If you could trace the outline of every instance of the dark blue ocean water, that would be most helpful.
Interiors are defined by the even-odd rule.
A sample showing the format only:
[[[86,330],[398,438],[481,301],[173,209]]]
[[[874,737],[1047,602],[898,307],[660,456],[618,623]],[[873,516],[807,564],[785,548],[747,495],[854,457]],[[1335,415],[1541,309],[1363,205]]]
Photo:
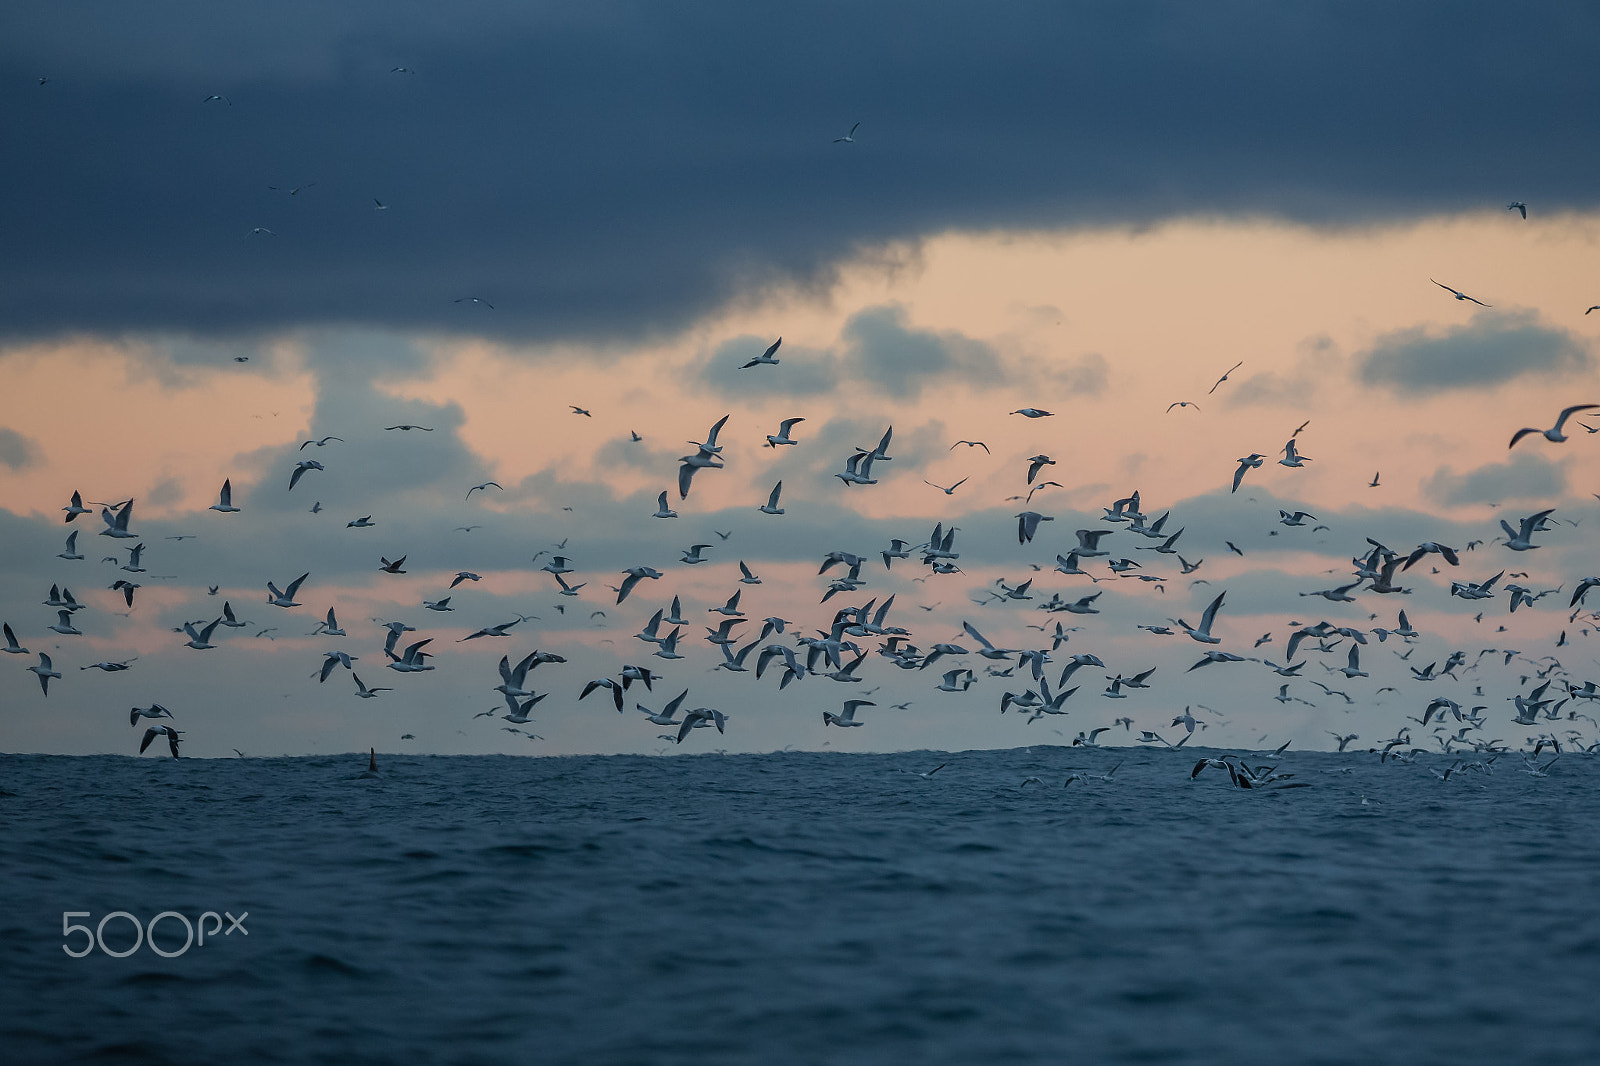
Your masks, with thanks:
[[[1189,780],[1196,752],[1038,748],[949,754],[518,758],[387,756],[380,780],[358,779],[366,756],[221,761],[10,756],[0,764],[0,970],[0,1058],[6,1062],[653,1063],[1600,1063],[1600,778],[1592,760],[1567,755],[1542,780],[1519,772],[1520,757],[1502,756],[1494,772],[1437,780],[1424,765],[1379,765],[1372,755],[1292,754],[1281,762],[1313,787],[1274,793],[1239,792],[1215,771]],[[62,912],[89,911],[88,925],[119,909],[147,921],[161,911],[249,913],[244,928],[166,960],[144,947],[125,958],[65,955]],[[1070,767],[1102,772],[1124,760],[1112,780],[1059,786]],[[118,917],[103,932],[112,951],[134,944],[132,925]],[[182,924],[168,918],[156,932],[166,951],[183,945]],[[949,762],[931,781],[901,774]]]

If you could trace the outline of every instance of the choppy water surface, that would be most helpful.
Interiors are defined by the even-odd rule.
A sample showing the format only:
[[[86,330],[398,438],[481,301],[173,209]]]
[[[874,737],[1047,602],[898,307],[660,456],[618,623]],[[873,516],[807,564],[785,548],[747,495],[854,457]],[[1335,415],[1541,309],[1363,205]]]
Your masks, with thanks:
[[[1290,755],[1282,763],[1314,787],[1278,793],[1239,792],[1213,771],[1189,781],[1195,752],[1038,749],[953,754],[519,758],[388,756],[380,780],[359,779],[365,756],[224,761],[26,756],[0,758],[0,872],[6,903],[0,918],[0,1042],[7,1061],[495,1063],[1010,1062],[1600,1062],[1597,774],[1593,761],[1568,755],[1542,780],[1518,772],[1519,757],[1502,756],[1494,772],[1437,780],[1426,768],[1323,753]],[[144,948],[125,958],[65,956],[62,911],[114,912],[248,912],[245,928],[168,960]],[[1069,767],[1103,771],[1126,759],[1111,781],[1059,787]],[[117,918],[104,931],[113,951],[133,944],[132,927]],[[167,951],[182,945],[182,927],[167,921],[157,935]],[[894,771],[950,764],[930,781]],[[1051,784],[1017,788],[1034,773]]]

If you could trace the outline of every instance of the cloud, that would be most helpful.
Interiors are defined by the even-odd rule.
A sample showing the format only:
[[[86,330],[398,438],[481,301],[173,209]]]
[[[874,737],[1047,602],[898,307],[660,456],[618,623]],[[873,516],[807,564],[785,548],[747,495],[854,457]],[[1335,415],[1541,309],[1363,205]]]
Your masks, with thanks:
[[[856,314],[844,325],[841,361],[852,377],[858,376],[892,396],[903,399],[918,397],[925,385],[962,382],[979,386],[1000,384],[1005,376],[991,347],[954,331],[935,332],[908,328],[904,307],[892,304],[864,309]]]
[[[1561,498],[1566,488],[1566,461],[1552,462],[1531,452],[1522,452],[1503,463],[1489,463],[1459,475],[1448,465],[1439,467],[1423,484],[1423,491],[1427,498],[1446,506],[1529,499],[1550,500]]]
[[[1358,377],[1365,385],[1386,387],[1399,394],[1433,394],[1455,389],[1489,388],[1521,377],[1555,379],[1593,368],[1594,359],[1583,340],[1562,329],[1540,325],[1536,312],[1481,311],[1466,325],[1452,328],[1437,336],[1418,326],[1383,335],[1358,361]]]
[[[849,256],[947,231],[1146,225],[1179,216],[1279,217],[1314,224],[1359,224],[1481,205],[1513,186],[1548,212],[1597,204],[1590,168],[1597,118],[1589,104],[1600,84],[1588,45],[1600,30],[1600,12],[1578,6],[1535,7],[1508,24],[1487,0],[1454,8],[1447,48],[1427,8],[1382,8],[1382,40],[1370,32],[1377,9],[1319,5],[1135,3],[1074,8],[1027,2],[993,12],[886,1],[841,30],[827,7],[709,2],[662,15],[637,2],[565,7],[486,3],[469,19],[360,1],[339,7],[289,2],[262,13],[179,2],[83,21],[70,5],[46,5],[0,40],[0,65],[50,74],[47,85],[14,85],[0,116],[0,138],[32,162],[0,176],[0,234],[31,253],[0,265],[0,318],[16,336],[73,330],[232,333],[325,323],[518,337],[637,337],[683,326],[725,301],[786,282],[812,287]],[[855,144],[830,143],[859,119]],[[477,295],[496,309],[452,301]]]
[[[23,469],[33,464],[38,458],[37,445],[25,436],[10,428],[0,427],[0,462],[14,471]]]

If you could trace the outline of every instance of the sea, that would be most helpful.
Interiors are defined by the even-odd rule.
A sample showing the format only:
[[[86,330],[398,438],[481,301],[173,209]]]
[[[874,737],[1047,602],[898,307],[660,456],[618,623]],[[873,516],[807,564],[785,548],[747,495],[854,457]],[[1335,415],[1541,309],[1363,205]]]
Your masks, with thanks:
[[[378,755],[378,776],[365,776],[368,754],[256,759],[0,756],[0,1062],[23,1063],[649,1064],[860,1063],[1592,1064],[1600,1061],[1600,777],[1594,759],[1567,753],[1535,777],[1515,753],[1439,776],[1457,760],[1293,751],[1244,761],[1293,775],[1272,788],[1240,790],[1217,768],[1190,777],[1197,759],[1220,751],[1046,747],[988,751],[552,757]]]

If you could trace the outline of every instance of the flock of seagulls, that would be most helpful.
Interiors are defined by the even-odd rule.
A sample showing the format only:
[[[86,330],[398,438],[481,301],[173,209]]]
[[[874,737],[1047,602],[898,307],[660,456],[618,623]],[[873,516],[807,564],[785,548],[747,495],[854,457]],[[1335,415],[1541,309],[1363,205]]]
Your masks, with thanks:
[[[1051,526],[1059,516],[1026,508],[1015,515],[1018,544],[1039,546],[1041,562],[1020,580],[1001,578],[971,601],[975,610],[1023,609],[1044,614],[1037,641],[1015,647],[991,641],[971,619],[962,619],[958,632],[916,632],[892,621],[898,594],[874,592],[874,582],[895,572],[892,564],[921,565],[920,584],[965,574],[959,563],[971,547],[957,549],[956,527],[937,522],[925,537],[891,539],[888,546],[828,547],[815,576],[822,584],[819,606],[839,597],[813,629],[775,612],[757,627],[741,606],[741,594],[764,582],[745,559],[723,560],[721,544],[731,535],[716,531],[718,542],[695,542],[623,569],[603,601],[611,610],[645,596],[646,584],[661,581],[668,574],[661,566],[725,568],[732,593],[721,605],[704,609],[712,625],[688,618],[680,596],[640,609],[641,656],[620,655],[614,673],[578,684],[560,679],[567,658],[553,650],[501,655],[495,679],[500,703],[474,717],[500,718],[512,733],[543,739],[522,729],[555,691],[576,691],[574,705],[597,693],[609,694],[609,704],[675,746],[691,743],[698,733],[736,728],[737,709],[690,705],[690,685],[655,710],[654,685],[699,669],[751,675],[751,685],[774,684],[781,691],[804,682],[808,692],[820,689],[811,705],[821,711],[821,729],[865,728],[878,723],[879,703],[864,697],[841,700],[828,696],[826,683],[861,685],[873,669],[896,671],[941,697],[983,701],[986,690],[998,715],[1019,714],[1030,724],[1076,713],[1089,716],[1093,696],[1083,691],[1094,671],[1105,671],[1101,699],[1126,700],[1130,693],[1159,692],[1158,667],[1104,662],[1082,624],[1066,627],[1060,618],[1087,619],[1102,612],[1102,594],[1129,581],[1164,593],[1169,585],[1202,569],[1178,552],[1186,528],[1170,511],[1155,515],[1137,490],[1110,502],[1097,524],[1075,530]],[[1374,738],[1364,750],[1357,734],[1328,730],[1340,751],[1408,762],[1427,752],[1472,754],[1439,774],[1443,781],[1465,771],[1493,772],[1495,760],[1507,751],[1529,752],[1524,770],[1545,777],[1551,766],[1532,763],[1547,747],[1559,756],[1567,751],[1600,751],[1595,718],[1579,710],[1600,697],[1596,680],[1579,680],[1554,653],[1532,656],[1521,649],[1454,649],[1442,664],[1405,665],[1410,685],[1474,685],[1472,695],[1430,696],[1427,688],[1414,697],[1421,716],[1408,715],[1392,737]],[[1393,627],[1337,625],[1331,622],[1286,621],[1282,661],[1243,653],[1277,643],[1274,631],[1229,651],[1218,621],[1229,594],[1218,591],[1193,624],[1181,616],[1140,623],[1136,629],[1151,638],[1197,644],[1198,658],[1182,672],[1202,669],[1255,670],[1270,678],[1276,702],[1338,709],[1400,690],[1375,684],[1373,656],[1394,637],[1394,655],[1408,661],[1422,636],[1401,608]],[[1456,547],[1433,541],[1390,547],[1370,537],[1354,545],[1348,579],[1298,594],[1331,602],[1377,605],[1383,595],[1407,595],[1402,576],[1424,561],[1435,560],[1445,567],[1475,570],[1450,584],[1447,597],[1480,605],[1505,597],[1509,614],[1563,593],[1564,585],[1543,590],[1508,582],[1497,586],[1508,571],[1473,566],[1483,553],[1507,550],[1514,558],[1541,546],[1538,538],[1555,533],[1554,508],[1523,517],[1514,525],[1501,519],[1502,535]],[[437,670],[436,635],[405,640],[416,629],[406,621],[384,621],[381,653],[344,647],[327,650],[311,675],[318,686],[349,673],[354,697],[367,700],[395,691],[395,686],[371,686],[355,674],[365,654],[398,676]],[[77,490],[63,509],[65,524],[97,513],[104,527],[96,532],[113,540],[137,540],[126,560],[109,558],[130,575],[143,574],[144,542],[133,523],[135,500],[86,504]],[[1255,791],[1303,787],[1307,783],[1278,769],[1289,742],[1262,760],[1205,757],[1193,766],[1191,778],[1209,769],[1224,772],[1232,787]],[[677,460],[677,507],[689,501],[697,476],[713,476],[729,463],[723,436],[732,413],[719,419]],[[874,444],[854,446],[834,475],[842,493],[868,492],[893,469],[893,425]],[[1496,727],[1492,703],[1471,704],[1471,698],[1489,699],[1478,671],[1485,659],[1504,668],[1521,663],[1522,679],[1516,693],[1505,698],[1516,712],[1508,721],[1525,729],[1539,730],[1519,743],[1490,734]],[[1160,722],[1138,723],[1137,738],[1131,742],[1176,749],[1227,716],[1189,702],[1181,713],[1162,712]],[[193,652],[214,652],[227,646],[221,634],[253,624],[240,620],[227,600],[214,618],[185,620],[176,629]],[[596,594],[584,591],[594,580],[572,580],[581,546],[556,545],[556,553],[540,569],[554,583],[551,592],[568,601]],[[265,605],[292,612],[316,600],[311,570],[280,586],[263,575]],[[73,617],[87,607],[63,584],[54,585],[43,604],[54,612],[55,623],[38,627],[67,639],[81,636]],[[47,651],[30,652],[7,620],[3,652],[39,660],[25,669],[36,675],[41,699],[49,699],[51,681],[66,683]],[[1600,633],[1600,615],[1583,606],[1600,577],[1577,578],[1567,609],[1570,629],[1577,637]],[[1065,467],[1043,449],[1017,475],[1025,492],[1008,498],[1031,504],[1034,493],[1063,485],[1040,476]],[[780,421],[776,431],[753,438],[762,448],[829,448],[830,442],[808,441],[796,428],[807,421],[802,415]],[[1522,428],[1511,437],[1510,448],[1533,434],[1559,446],[1568,441],[1567,422],[1582,412],[1600,409],[1590,402],[1563,408],[1550,429]],[[1136,720],[1128,714],[1078,732],[1070,746],[1098,747],[1104,734],[1134,738]],[[419,608],[436,614],[455,612],[454,591],[483,575],[460,569],[446,587],[419,599]],[[516,639],[528,618],[485,624],[454,643]],[[781,336],[732,369],[780,374]],[[165,721],[147,725],[138,749],[141,755],[163,736],[177,758],[184,731]],[[1299,451],[1306,422],[1289,435],[1276,465],[1294,472],[1314,459]],[[749,506],[769,521],[783,521],[782,481]],[[1263,469],[1271,453],[1247,454],[1232,471],[1230,493],[1237,493],[1247,476]],[[231,477],[222,482],[213,522],[240,521]],[[1278,524],[1286,529],[1334,532],[1304,511],[1279,510]],[[177,717],[161,703],[131,707],[128,718],[135,729],[144,721]],[[306,476],[328,468],[318,459],[296,459],[286,482],[291,493]],[[653,517],[664,523],[682,519],[667,487],[657,495]],[[338,620],[336,603],[317,624],[316,635],[351,639]],[[405,576],[408,554],[381,556],[376,569],[386,575]],[[130,576],[108,585],[133,610],[140,587]],[[346,437],[322,434],[300,443],[296,453],[345,443]],[[75,526],[69,532],[60,560],[84,563]],[[1029,423],[1054,418],[1054,411],[1028,406],[1009,411]],[[127,672],[135,659],[89,663],[77,669]],[[463,497],[470,504],[475,494],[505,490],[492,480],[470,486]],[[1116,768],[1100,776],[1073,773],[1062,786],[1092,780],[1111,783]],[[384,432],[432,433],[431,427],[405,423],[381,427]],[[973,474],[946,486],[923,480],[948,497],[971,481]],[[1198,404],[1180,399],[1165,408],[1204,417]],[[1206,393],[1213,396],[1244,363],[1241,359],[1218,378]],[[992,455],[988,443],[957,439],[948,450],[965,447]],[[1493,306],[1430,278],[1457,300]],[[1245,554],[1230,541],[1212,537],[1213,548]],[[348,522],[346,528],[365,528],[375,524],[372,514]],[[1314,663],[1334,685],[1303,676]],[[928,781],[948,764],[908,773]],[[590,408],[568,405],[572,417],[594,418]],[[665,665],[655,667],[621,660],[651,656]],[[859,123],[834,143],[854,143]],[[455,300],[494,308],[474,295]],[[292,197],[315,183],[281,189]],[[1036,589],[1035,581],[1059,582],[1060,588]],[[1364,678],[1371,691],[1347,691]],[[1526,204],[1508,205],[1526,217]],[[1003,475],[985,480],[992,489]]]

